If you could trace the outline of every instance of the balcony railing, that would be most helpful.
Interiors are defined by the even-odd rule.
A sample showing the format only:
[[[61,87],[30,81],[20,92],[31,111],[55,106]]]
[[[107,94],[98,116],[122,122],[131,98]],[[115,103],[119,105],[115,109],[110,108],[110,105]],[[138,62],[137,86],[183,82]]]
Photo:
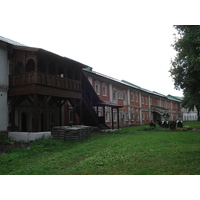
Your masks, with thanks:
[[[32,73],[27,73],[16,75],[11,75],[9,78],[9,86],[11,87],[27,85],[32,84],[38,84],[53,87],[79,91],[81,90],[81,82],[79,81],[65,78],[61,78],[53,75],[31,72]]]

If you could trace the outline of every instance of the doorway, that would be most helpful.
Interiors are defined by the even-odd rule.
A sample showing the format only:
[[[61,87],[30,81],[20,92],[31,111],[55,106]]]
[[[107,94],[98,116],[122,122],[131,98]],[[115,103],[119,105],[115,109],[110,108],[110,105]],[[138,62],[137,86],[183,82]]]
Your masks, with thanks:
[[[41,131],[44,131],[44,114],[42,112],[40,118],[41,116],[40,120],[41,126]]]
[[[24,111],[21,115],[21,126],[22,132],[27,132],[27,115]]]
[[[161,115],[159,113],[155,112],[153,112],[153,121],[156,122],[161,121]]]

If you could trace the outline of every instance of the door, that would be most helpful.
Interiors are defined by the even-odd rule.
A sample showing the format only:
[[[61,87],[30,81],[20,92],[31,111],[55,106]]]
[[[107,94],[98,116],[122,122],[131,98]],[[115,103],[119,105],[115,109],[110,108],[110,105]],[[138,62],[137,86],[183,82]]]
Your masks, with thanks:
[[[24,111],[21,115],[21,126],[22,132],[27,132],[27,115]]]

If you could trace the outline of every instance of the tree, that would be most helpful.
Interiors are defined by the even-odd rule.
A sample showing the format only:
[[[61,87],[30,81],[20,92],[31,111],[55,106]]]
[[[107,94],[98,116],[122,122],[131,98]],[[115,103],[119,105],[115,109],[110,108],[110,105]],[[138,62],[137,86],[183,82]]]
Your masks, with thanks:
[[[176,25],[173,27],[177,30],[178,36],[173,45],[172,45],[177,52],[176,57],[171,61],[171,65],[170,71],[172,79],[173,77],[175,88],[178,89],[182,88],[184,94],[183,105],[184,107],[192,109],[195,105],[198,111],[198,115],[199,117],[200,101],[200,26],[196,25]]]

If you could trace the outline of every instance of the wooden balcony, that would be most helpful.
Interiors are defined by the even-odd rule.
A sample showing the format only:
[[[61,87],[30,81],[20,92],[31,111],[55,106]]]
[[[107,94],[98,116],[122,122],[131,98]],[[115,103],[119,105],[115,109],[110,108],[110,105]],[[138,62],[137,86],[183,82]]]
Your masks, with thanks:
[[[13,96],[14,95],[39,93],[40,94],[46,94],[60,96],[67,96],[67,91],[70,96],[75,95],[76,97],[76,94],[81,93],[81,81],[71,79],[63,78],[52,75],[42,73],[30,72],[31,73],[27,73],[16,75],[11,75],[9,78],[9,84],[10,90],[9,95]]]
[[[62,78],[51,75],[44,74],[32,72],[33,73],[28,73],[17,75],[13,75],[9,77],[9,86],[11,87],[22,86],[32,84],[38,84],[53,87],[61,88],[71,90],[81,91],[81,82],[79,81],[70,79]]]

